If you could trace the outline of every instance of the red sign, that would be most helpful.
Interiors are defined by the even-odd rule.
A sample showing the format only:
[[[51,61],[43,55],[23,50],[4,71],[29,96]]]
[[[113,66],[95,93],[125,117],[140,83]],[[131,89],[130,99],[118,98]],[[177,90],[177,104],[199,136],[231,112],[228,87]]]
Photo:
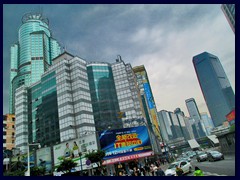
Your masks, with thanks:
[[[226,117],[228,121],[229,122],[233,120],[235,120],[235,109],[233,110],[228,114],[227,113]]]
[[[147,152],[136,154],[125,156],[114,158],[103,161],[102,165],[113,164],[117,162],[122,162],[135,159],[145,157],[154,155],[154,152],[152,151],[148,151],[150,152]]]

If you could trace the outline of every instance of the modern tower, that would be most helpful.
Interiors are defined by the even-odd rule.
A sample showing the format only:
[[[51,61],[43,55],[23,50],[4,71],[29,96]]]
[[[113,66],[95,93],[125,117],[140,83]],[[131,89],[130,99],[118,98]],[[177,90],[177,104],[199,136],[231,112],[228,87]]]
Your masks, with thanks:
[[[78,57],[75,57],[69,53],[65,52],[54,59],[52,65],[42,76],[40,80],[30,86],[21,86],[16,91],[16,101],[15,105],[16,111],[16,147],[19,147],[22,152],[27,152],[27,143],[36,142],[41,142],[41,146],[49,146],[58,143],[81,137],[87,133],[96,131],[95,126],[90,91],[87,72],[86,61]]]
[[[194,119],[193,130],[196,138],[202,137],[206,135],[205,133],[205,129],[203,125],[203,123],[201,123],[201,116],[199,112],[198,107],[194,98],[190,98],[186,100],[185,101],[190,117],[193,119]]]
[[[118,55],[118,58],[115,63],[112,63],[112,68],[115,85],[119,104],[120,112],[123,112],[125,116],[122,117],[123,124],[124,128],[142,125],[141,123],[143,119],[145,115],[141,99],[140,91],[138,86],[137,84],[137,80],[132,68],[131,64],[127,63],[125,63],[122,59],[120,55]]]
[[[120,112],[115,85],[112,71],[111,64],[103,62],[92,62],[87,64],[87,71],[89,79],[89,81],[91,96],[92,103],[94,115],[94,119],[96,126],[97,131],[101,131],[109,128],[114,129],[118,129],[123,128],[123,124],[122,120],[117,118],[117,113]]]
[[[223,68],[218,57],[207,52],[204,52],[200,54],[193,57],[193,63],[202,92],[212,119],[215,127],[222,125],[223,122],[226,121],[226,115],[235,108],[235,95],[229,81]]]
[[[15,90],[20,86],[24,85],[28,86],[36,82],[41,79],[41,75],[47,70],[52,63],[52,59],[59,55],[61,53],[61,49],[59,43],[53,38],[50,30],[49,29],[49,23],[47,18],[43,17],[41,13],[26,13],[22,18],[22,24],[19,29],[18,36],[18,41],[11,46],[11,56],[10,83],[9,111],[12,114],[16,113],[14,109],[15,100],[14,102]]]
[[[162,110],[158,112],[158,116],[160,128],[164,142],[168,142],[168,141],[173,139],[174,138],[173,129],[173,125],[170,118],[169,112],[165,110]]]
[[[222,3],[221,8],[226,18],[234,33],[235,33],[235,4],[223,4]]]
[[[214,127],[212,120],[208,115],[206,112],[202,112],[204,113],[201,113],[201,118],[205,127],[206,131],[206,133],[207,135],[211,135],[211,132]]]

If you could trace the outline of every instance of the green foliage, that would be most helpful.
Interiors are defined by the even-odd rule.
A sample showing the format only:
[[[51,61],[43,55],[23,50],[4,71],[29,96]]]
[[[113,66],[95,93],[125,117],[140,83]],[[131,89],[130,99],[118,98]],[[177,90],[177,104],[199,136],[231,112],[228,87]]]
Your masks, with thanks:
[[[235,132],[235,124],[232,124],[229,130],[229,132]]]
[[[57,172],[61,172],[60,171],[64,173],[68,173],[71,172],[71,169],[77,166],[77,163],[74,162],[70,159],[64,159],[58,167],[57,170]]]
[[[96,163],[99,167],[102,163],[102,160],[105,155],[105,151],[99,150],[95,152],[95,151],[89,153],[84,156],[92,162],[90,163]]]
[[[40,167],[34,166],[36,167],[32,167],[30,171],[31,172],[31,176],[41,176],[45,175],[46,168],[44,167]]]
[[[16,171],[9,172],[11,171],[5,172],[4,171],[3,176],[24,176],[25,174],[25,169],[24,171],[20,170],[16,170]]]

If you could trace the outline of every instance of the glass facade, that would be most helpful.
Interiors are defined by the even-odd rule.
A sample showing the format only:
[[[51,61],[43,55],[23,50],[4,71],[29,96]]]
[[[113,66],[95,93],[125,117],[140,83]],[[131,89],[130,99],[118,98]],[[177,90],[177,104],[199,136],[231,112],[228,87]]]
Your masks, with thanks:
[[[200,54],[193,57],[193,63],[198,79],[199,83],[207,105],[209,111],[215,127],[222,125],[223,122],[226,121],[226,116],[231,110],[235,108],[235,95],[228,79],[218,57],[206,52]]]
[[[214,127],[212,120],[208,115],[207,113],[201,113],[201,117],[206,130],[206,134],[209,135],[211,135],[211,132]]]
[[[68,53],[64,53],[53,60],[53,64],[41,77],[40,81],[37,82],[28,87],[23,85],[16,90],[16,102],[15,106],[16,112],[16,120],[17,124],[16,129],[16,146],[20,148],[22,152],[27,152],[27,142],[40,142],[42,146],[46,145],[49,146],[54,144],[81,137],[81,136],[90,132],[96,132],[95,127],[89,86],[86,66],[86,62],[78,57],[74,57]]]
[[[60,138],[58,118],[58,109],[57,100],[56,83],[55,72],[46,75],[42,77],[41,82],[35,85],[28,89],[28,100],[32,103],[30,103],[28,111],[33,113],[30,113],[28,118],[29,124],[29,132],[33,132],[29,134],[29,142],[37,142],[37,141],[41,142],[41,145],[50,145],[56,142],[60,142]]]
[[[194,131],[194,136],[197,138],[205,136],[206,134],[205,128],[201,119],[201,116],[198,109],[196,102],[194,98],[190,98],[186,100],[185,101],[190,117],[193,119],[194,119],[194,125],[193,123],[192,127]]]
[[[162,133],[163,138],[165,142],[169,142],[168,141],[173,139],[173,133],[171,128],[172,124],[171,119],[170,121],[169,113],[167,111],[163,110],[159,112],[158,113],[159,122],[160,126],[160,129]]]
[[[41,15],[43,14],[32,13],[28,13],[23,16],[22,20],[22,24],[19,29],[19,34],[17,43],[11,46],[11,60],[10,87],[9,112],[14,113],[14,103],[15,90],[19,87],[23,85],[29,86],[34,83],[40,80],[43,73],[48,69],[51,64],[51,60],[57,56],[61,53],[61,49],[59,43],[51,37],[51,33],[48,26],[48,20]]]
[[[121,58],[121,56],[118,56],[119,60],[118,58],[115,63],[111,64],[116,91],[119,104],[120,112],[124,112],[125,116],[122,117],[123,125],[124,128],[128,127],[132,127],[141,125],[142,118],[144,118],[145,117],[142,103],[141,102],[141,98],[139,89],[137,85],[137,81],[134,73],[130,64],[125,64],[125,63]]]
[[[117,118],[117,115],[119,111],[120,112],[116,91],[115,86],[112,69],[110,64],[104,63],[89,63],[87,66],[87,70],[89,82],[92,103],[94,115],[94,120],[96,125],[96,129],[99,131],[105,130],[109,128],[114,129],[116,129],[123,128],[123,124],[121,118]]]
[[[235,34],[235,4],[222,4],[221,8],[224,13],[224,14],[227,19],[227,20],[233,31]]]

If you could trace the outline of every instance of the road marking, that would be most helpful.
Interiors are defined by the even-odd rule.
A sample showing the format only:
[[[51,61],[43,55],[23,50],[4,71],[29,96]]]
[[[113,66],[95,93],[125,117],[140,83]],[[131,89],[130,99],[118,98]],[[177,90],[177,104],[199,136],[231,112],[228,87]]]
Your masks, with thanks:
[[[204,176],[229,176],[227,175],[222,174],[222,175],[215,173],[207,172],[203,172]]]

